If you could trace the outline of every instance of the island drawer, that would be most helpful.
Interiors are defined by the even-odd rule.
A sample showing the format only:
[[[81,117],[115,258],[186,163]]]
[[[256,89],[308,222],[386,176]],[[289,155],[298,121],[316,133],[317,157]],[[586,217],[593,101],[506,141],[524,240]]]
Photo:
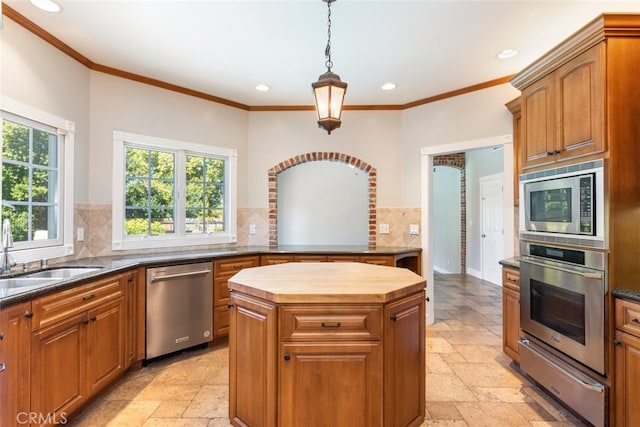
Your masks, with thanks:
[[[66,290],[58,292],[35,299],[32,304],[33,314],[33,318],[32,329],[35,330],[55,323],[58,321],[92,308],[104,302],[109,301],[124,296],[124,281],[121,275],[117,275]]]
[[[640,338],[640,304],[620,299],[615,299],[615,316],[616,328],[631,334]]]
[[[293,305],[280,307],[280,328],[282,340],[293,341],[344,340],[378,340],[381,336],[382,307],[373,305],[346,305],[342,306],[330,305],[310,305],[300,306]]]

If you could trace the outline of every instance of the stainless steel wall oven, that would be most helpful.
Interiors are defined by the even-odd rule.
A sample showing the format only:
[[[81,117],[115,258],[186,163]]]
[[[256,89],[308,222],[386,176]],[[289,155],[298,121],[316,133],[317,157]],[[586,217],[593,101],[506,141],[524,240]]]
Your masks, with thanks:
[[[559,247],[528,242],[522,242],[521,247],[520,267],[521,289],[521,325],[524,335],[520,341],[522,369],[534,379],[582,415],[595,426],[604,425],[605,403],[605,388],[596,378],[606,376],[605,337],[605,298],[607,291],[606,265],[607,261],[606,253],[578,248]],[[590,370],[598,375],[589,375]]]

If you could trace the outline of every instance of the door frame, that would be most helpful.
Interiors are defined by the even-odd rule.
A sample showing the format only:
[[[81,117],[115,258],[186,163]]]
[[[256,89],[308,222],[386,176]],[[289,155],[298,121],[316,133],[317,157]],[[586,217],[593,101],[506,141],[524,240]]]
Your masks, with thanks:
[[[433,227],[431,220],[433,216],[432,210],[433,188],[433,157],[439,155],[467,151],[475,149],[491,147],[500,145],[504,147],[503,152],[503,180],[504,238],[504,254],[505,258],[513,256],[514,252],[514,223],[513,190],[514,186],[513,177],[513,138],[511,134],[503,135],[446,144],[430,147],[422,147],[421,152],[421,221],[423,229],[422,237],[423,259],[422,273],[427,283],[426,319],[428,324],[434,324],[434,308],[435,300],[434,293],[433,266],[432,255],[434,245],[431,231]]]

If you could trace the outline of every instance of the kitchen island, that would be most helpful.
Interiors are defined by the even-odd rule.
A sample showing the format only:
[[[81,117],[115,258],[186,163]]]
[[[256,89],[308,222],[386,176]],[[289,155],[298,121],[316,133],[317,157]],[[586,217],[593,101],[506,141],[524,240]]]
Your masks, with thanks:
[[[346,426],[420,426],[425,416],[425,280],[407,269],[359,263],[291,263],[243,269],[229,280],[231,316],[229,339],[229,355],[230,374],[229,415],[232,424],[238,426],[312,426],[319,425]]]

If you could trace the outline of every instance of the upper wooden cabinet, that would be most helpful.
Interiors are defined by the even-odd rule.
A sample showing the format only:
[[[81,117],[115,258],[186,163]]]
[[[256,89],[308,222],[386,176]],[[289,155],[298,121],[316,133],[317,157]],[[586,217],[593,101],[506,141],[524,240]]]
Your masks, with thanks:
[[[605,57],[606,43],[600,43],[565,64],[550,74],[543,77],[522,90],[522,169],[527,169],[552,163],[603,152],[606,148],[604,133],[604,120],[605,116],[604,103],[606,83]]]

